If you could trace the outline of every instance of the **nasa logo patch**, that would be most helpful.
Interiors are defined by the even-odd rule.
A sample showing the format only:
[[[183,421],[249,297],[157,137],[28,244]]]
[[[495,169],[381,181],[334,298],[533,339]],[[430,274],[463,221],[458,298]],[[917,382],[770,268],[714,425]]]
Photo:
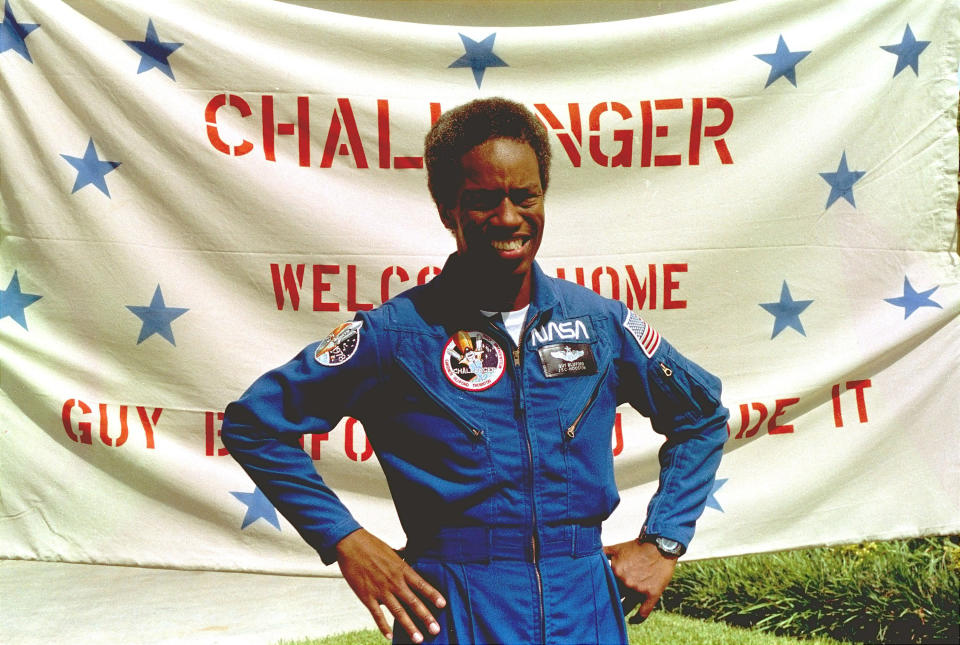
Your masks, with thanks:
[[[589,317],[583,317],[560,321],[550,321],[532,329],[529,338],[529,344],[531,348],[557,343],[592,343],[593,332]]]
[[[505,355],[501,347],[489,336],[479,331],[466,332],[461,330],[452,336],[444,348],[442,358],[442,368],[445,375],[452,384],[461,389],[469,391],[482,391],[490,388],[499,381],[505,371]]]
[[[315,360],[322,365],[329,366],[336,366],[344,363],[352,357],[359,345],[360,339],[360,330],[363,324],[362,320],[343,323],[338,326],[326,337],[320,343],[315,352]]]

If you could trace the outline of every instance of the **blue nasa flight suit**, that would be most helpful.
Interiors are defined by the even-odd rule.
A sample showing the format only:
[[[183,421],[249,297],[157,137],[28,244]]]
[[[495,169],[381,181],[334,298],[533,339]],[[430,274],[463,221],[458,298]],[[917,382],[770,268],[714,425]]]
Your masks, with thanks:
[[[447,608],[433,611],[442,629],[436,637],[423,630],[426,642],[493,643],[627,643],[616,580],[601,549],[600,526],[618,504],[611,445],[616,405],[626,402],[651,419],[654,430],[664,435],[659,486],[647,509],[646,531],[688,544],[713,482],[727,432],[718,379],[686,359],[626,307],[572,283],[548,277],[535,263],[530,307],[518,348],[500,323],[485,318],[462,290],[454,255],[440,276],[358,316],[340,343],[327,343],[317,359],[318,344],[310,345],[292,361],[258,379],[240,399],[227,407],[222,430],[222,441],[266,495],[328,564],[336,560],[335,544],[360,526],[322,479],[297,441],[303,433],[328,433],[347,414],[360,420],[384,470],[408,543],[404,558],[448,600]],[[395,640],[409,637],[397,626]]]

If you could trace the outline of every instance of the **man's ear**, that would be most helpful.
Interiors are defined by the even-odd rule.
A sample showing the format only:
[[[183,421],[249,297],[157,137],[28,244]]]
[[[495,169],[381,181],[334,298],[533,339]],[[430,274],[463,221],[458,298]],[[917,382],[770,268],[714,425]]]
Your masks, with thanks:
[[[444,225],[454,238],[456,242],[458,254],[466,251],[466,244],[464,239],[460,221],[457,212],[453,209],[438,206],[439,215]]]
[[[453,212],[448,208],[442,205],[438,205],[438,211],[442,222],[447,229],[453,231],[456,229],[456,218]]]

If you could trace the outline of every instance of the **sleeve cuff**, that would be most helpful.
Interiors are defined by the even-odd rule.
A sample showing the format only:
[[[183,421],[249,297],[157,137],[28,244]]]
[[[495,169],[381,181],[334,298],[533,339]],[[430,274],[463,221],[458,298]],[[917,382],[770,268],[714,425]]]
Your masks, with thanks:
[[[694,532],[691,529],[674,525],[657,523],[655,520],[648,520],[641,532],[641,536],[646,535],[657,535],[678,542],[683,546],[685,550],[688,548]]]
[[[351,517],[340,522],[318,539],[307,540],[310,544],[319,554],[324,564],[329,565],[337,561],[337,554],[336,547],[339,542],[350,534],[362,528],[362,526],[354,519]]]

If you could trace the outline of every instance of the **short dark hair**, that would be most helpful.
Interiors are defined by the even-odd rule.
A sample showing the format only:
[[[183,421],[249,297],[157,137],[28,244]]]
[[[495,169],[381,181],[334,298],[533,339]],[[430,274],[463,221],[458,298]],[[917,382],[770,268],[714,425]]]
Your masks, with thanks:
[[[452,207],[463,181],[461,158],[475,147],[491,139],[506,138],[528,144],[534,152],[538,162],[542,191],[547,192],[551,154],[546,129],[531,111],[519,103],[498,97],[475,100],[452,109],[442,114],[425,137],[425,158],[430,192],[439,209]]]

